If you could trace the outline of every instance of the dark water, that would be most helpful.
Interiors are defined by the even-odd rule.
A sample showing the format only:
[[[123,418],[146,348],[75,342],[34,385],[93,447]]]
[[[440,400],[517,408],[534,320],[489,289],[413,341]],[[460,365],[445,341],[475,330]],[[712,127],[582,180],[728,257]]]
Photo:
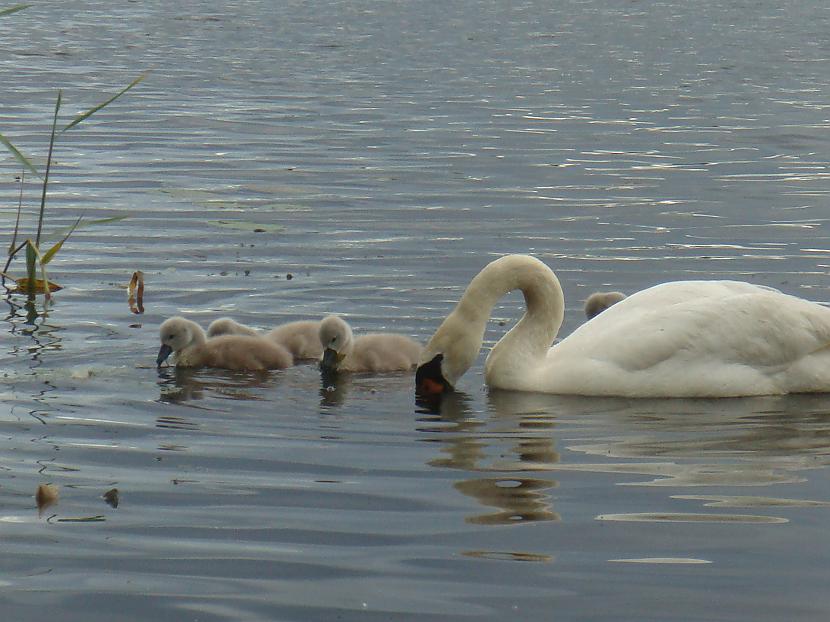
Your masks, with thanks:
[[[426,340],[478,269],[500,253],[529,252],[541,257],[560,275],[568,305],[565,334],[581,323],[581,302],[593,290],[634,291],[667,279],[705,277],[742,278],[827,302],[830,11],[820,2],[371,2],[44,2],[0,20],[0,130],[42,164],[56,89],[64,88],[63,119],[94,105],[147,69],[152,72],[138,88],[60,138],[47,214],[49,233],[86,217],[130,216],[121,222],[78,230],[51,264],[51,277],[66,287],[47,308],[6,296],[0,355],[0,609],[8,620],[344,620],[551,619],[597,621],[810,621],[827,618],[830,403],[824,396],[712,401],[634,401],[494,393],[482,390],[481,359],[460,384],[463,392],[434,410],[414,404],[410,376],[344,378],[328,391],[311,365],[260,376],[209,370],[187,373],[154,369],[158,323],[177,312],[206,323],[225,314],[261,327],[338,311],[359,331],[393,330]],[[3,154],[0,213],[5,247],[15,218],[18,165]],[[124,289],[134,269],[146,274],[145,314],[131,314]],[[43,482],[60,487],[59,503],[38,512],[33,494]],[[496,321],[518,318],[521,299],[511,295],[496,309]],[[26,181],[26,227],[31,231],[39,185]],[[120,491],[117,509],[101,498],[112,487]],[[486,338],[490,344],[506,329],[494,320]]]

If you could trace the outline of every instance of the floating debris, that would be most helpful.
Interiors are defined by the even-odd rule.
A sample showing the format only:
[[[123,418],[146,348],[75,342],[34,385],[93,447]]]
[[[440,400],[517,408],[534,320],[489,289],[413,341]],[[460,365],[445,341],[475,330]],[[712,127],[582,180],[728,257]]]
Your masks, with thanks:
[[[28,277],[22,277],[15,280],[17,290],[23,293],[44,293],[45,289],[43,279],[34,279],[34,287],[30,286]],[[51,280],[48,283],[48,288],[50,292],[55,292],[64,288]]]
[[[128,289],[128,301],[132,314],[140,314],[144,313],[143,297],[144,293],[144,275],[142,271],[135,271],[132,276]]]
[[[117,488],[112,488],[103,494],[102,496],[105,502],[113,508],[117,508],[119,504],[119,492]]]
[[[35,496],[37,507],[40,512],[53,505],[59,500],[59,487],[53,484],[40,484],[37,489]]]

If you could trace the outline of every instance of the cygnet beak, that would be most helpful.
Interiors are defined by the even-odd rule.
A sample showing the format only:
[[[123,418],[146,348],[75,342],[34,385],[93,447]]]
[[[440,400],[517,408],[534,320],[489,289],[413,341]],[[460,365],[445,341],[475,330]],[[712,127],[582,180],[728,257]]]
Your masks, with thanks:
[[[320,364],[320,368],[324,370],[336,370],[343,359],[345,355],[337,352],[337,351],[331,348],[325,348]]]
[[[454,390],[451,384],[444,378],[441,367],[441,363],[444,355],[439,353],[430,361],[419,366],[416,371],[416,394],[422,396],[433,396],[442,394]]]
[[[159,351],[157,358],[157,367],[160,367],[165,360],[166,360],[173,351],[170,345],[162,344]]]

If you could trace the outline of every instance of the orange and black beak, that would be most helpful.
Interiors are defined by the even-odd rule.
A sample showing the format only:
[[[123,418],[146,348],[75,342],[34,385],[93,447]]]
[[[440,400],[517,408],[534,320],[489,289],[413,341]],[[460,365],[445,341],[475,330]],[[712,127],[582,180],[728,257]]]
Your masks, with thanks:
[[[430,361],[419,366],[416,371],[416,394],[425,397],[435,396],[452,391],[453,387],[450,384],[443,376],[441,366],[444,355],[439,353]]]

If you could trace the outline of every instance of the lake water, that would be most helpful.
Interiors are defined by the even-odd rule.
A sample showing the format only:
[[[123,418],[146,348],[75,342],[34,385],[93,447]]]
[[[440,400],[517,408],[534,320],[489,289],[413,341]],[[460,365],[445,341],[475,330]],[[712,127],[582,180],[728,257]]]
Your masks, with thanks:
[[[337,311],[359,331],[391,330],[427,340],[480,267],[505,252],[533,253],[557,271],[566,294],[565,335],[581,323],[584,297],[599,289],[637,290],[668,279],[739,278],[828,302],[830,158],[830,10],[823,2],[566,0],[414,2],[391,0],[113,2],[44,1],[0,20],[0,131],[42,164],[57,90],[64,88],[62,117],[66,122],[150,69],[144,83],[59,139],[45,226],[53,233],[83,215],[90,219],[127,215],[127,220],[78,230],[51,264],[50,277],[65,287],[48,306],[5,295],[0,330],[0,609],[7,620],[306,621],[322,620],[815,621],[829,616],[830,400],[824,396],[698,401],[593,399],[484,391],[481,356],[452,397],[435,409],[415,404],[411,375],[353,376],[327,388],[311,364],[265,375],[155,368],[159,322],[180,313],[205,324],[226,314],[260,328]],[[8,245],[17,206],[19,165],[4,152],[0,156],[0,244]],[[486,338],[492,344],[521,313],[521,296],[510,295],[497,307]],[[134,270],[146,273],[145,314],[131,314],[125,288]],[[40,186],[26,178],[24,226],[32,231]],[[59,502],[38,511],[34,491],[46,482],[60,487]]]

